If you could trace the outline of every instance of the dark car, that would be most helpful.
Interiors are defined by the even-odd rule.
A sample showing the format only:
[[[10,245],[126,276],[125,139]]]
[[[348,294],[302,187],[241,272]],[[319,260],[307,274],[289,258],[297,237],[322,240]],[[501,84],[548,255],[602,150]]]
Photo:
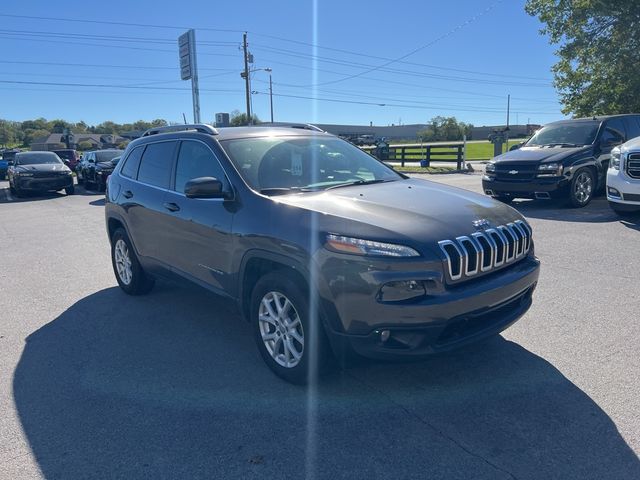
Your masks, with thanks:
[[[79,161],[79,155],[75,149],[61,149],[57,150],[53,150],[53,153],[56,153],[71,170],[75,171],[76,168]]]
[[[113,172],[115,166],[112,160],[122,155],[123,150],[115,149],[107,149],[101,150],[85,152],[81,160],[76,169],[78,184],[83,185],[87,188],[94,188],[100,191],[104,191],[107,177]]]
[[[505,202],[518,198],[549,199],[556,198],[567,199],[573,207],[582,207],[587,205],[597,191],[603,191],[606,181],[606,174],[612,149],[629,139],[640,135],[640,115],[632,114],[568,120],[551,123],[539,130],[524,144],[519,148],[496,157],[487,166],[482,180],[484,193]]]
[[[4,180],[7,176],[9,162],[13,160],[16,154],[19,153],[19,150],[11,149],[4,149],[0,154],[0,180]]]
[[[331,352],[340,353],[353,350],[365,356],[382,358],[415,357],[445,351],[498,333],[520,318],[530,307],[539,272],[530,226],[516,210],[497,201],[467,191],[403,176],[348,142],[313,128],[244,127],[215,129],[207,125],[188,125],[153,129],[129,145],[107,184],[105,215],[116,281],[127,294],[149,293],[157,275],[183,278],[234,300],[254,328],[255,339],[263,359],[276,374],[292,382],[304,382],[312,372],[322,371]]]
[[[10,163],[8,172],[10,191],[19,196],[28,191],[36,191],[40,192],[65,190],[68,195],[74,194],[74,186],[72,172],[55,153],[42,151],[18,152]]]

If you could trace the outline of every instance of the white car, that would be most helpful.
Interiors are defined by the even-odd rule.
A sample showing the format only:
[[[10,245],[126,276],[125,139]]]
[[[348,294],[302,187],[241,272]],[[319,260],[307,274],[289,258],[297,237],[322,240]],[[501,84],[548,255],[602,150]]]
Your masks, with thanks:
[[[640,212],[640,137],[637,137],[613,149],[611,153],[611,158],[607,175],[607,198],[612,209],[617,213]]]

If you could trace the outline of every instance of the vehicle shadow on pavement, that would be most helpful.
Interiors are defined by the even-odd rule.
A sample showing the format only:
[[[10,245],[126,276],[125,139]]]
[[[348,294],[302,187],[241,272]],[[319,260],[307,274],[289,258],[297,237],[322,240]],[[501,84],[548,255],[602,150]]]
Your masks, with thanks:
[[[623,219],[609,207],[606,197],[601,195],[593,199],[586,207],[580,208],[571,208],[557,201],[525,200],[516,200],[511,205],[526,217],[560,221],[588,223],[607,223],[618,222]]]
[[[11,194],[8,187],[5,189],[0,189],[0,204],[5,203],[16,203],[25,202],[42,201],[60,198],[67,196],[65,193],[55,192],[23,192],[19,198],[16,194]]]
[[[28,442],[45,478],[368,478],[492,479],[511,478],[640,478],[640,462],[604,411],[550,363],[500,336],[459,352],[414,363],[383,363],[363,362],[333,374],[311,388],[290,385],[273,376],[263,364],[253,342],[250,326],[239,318],[232,303],[195,289],[159,283],[149,296],[131,297],[112,287],[82,299],[27,338],[13,381],[15,403]]]

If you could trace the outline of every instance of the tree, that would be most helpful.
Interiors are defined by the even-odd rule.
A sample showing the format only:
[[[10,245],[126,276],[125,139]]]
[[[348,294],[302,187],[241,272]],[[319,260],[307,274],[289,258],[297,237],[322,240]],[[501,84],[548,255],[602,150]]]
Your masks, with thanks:
[[[93,146],[91,142],[86,141],[82,141],[77,145],[77,149],[81,151],[85,151],[90,150]]]
[[[637,0],[528,0],[525,7],[526,12],[537,17],[545,25],[540,32],[549,36],[550,43],[560,45],[556,53],[560,59],[552,69],[554,76],[554,83],[564,107],[562,113],[580,116],[627,113],[640,111],[640,77],[637,72],[640,64],[640,11]]]
[[[248,125],[247,118],[248,118],[246,113],[241,113],[237,110],[231,111],[230,124],[232,126],[243,126]],[[252,119],[252,124],[257,124],[261,123],[260,119],[253,113],[251,117]]]
[[[428,142],[439,141],[458,141],[462,140],[464,135],[470,136],[473,125],[460,122],[454,117],[448,117],[436,116],[429,121],[426,129],[418,133],[418,135],[422,141]]]

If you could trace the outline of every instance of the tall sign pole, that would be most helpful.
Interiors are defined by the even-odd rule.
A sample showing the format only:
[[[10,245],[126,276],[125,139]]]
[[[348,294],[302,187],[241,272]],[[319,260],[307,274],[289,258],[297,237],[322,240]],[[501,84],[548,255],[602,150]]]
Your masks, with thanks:
[[[193,111],[194,123],[200,123],[200,114],[199,93],[197,67],[195,32],[192,28],[178,38],[179,53],[181,77],[182,80],[191,80],[192,88]]]

